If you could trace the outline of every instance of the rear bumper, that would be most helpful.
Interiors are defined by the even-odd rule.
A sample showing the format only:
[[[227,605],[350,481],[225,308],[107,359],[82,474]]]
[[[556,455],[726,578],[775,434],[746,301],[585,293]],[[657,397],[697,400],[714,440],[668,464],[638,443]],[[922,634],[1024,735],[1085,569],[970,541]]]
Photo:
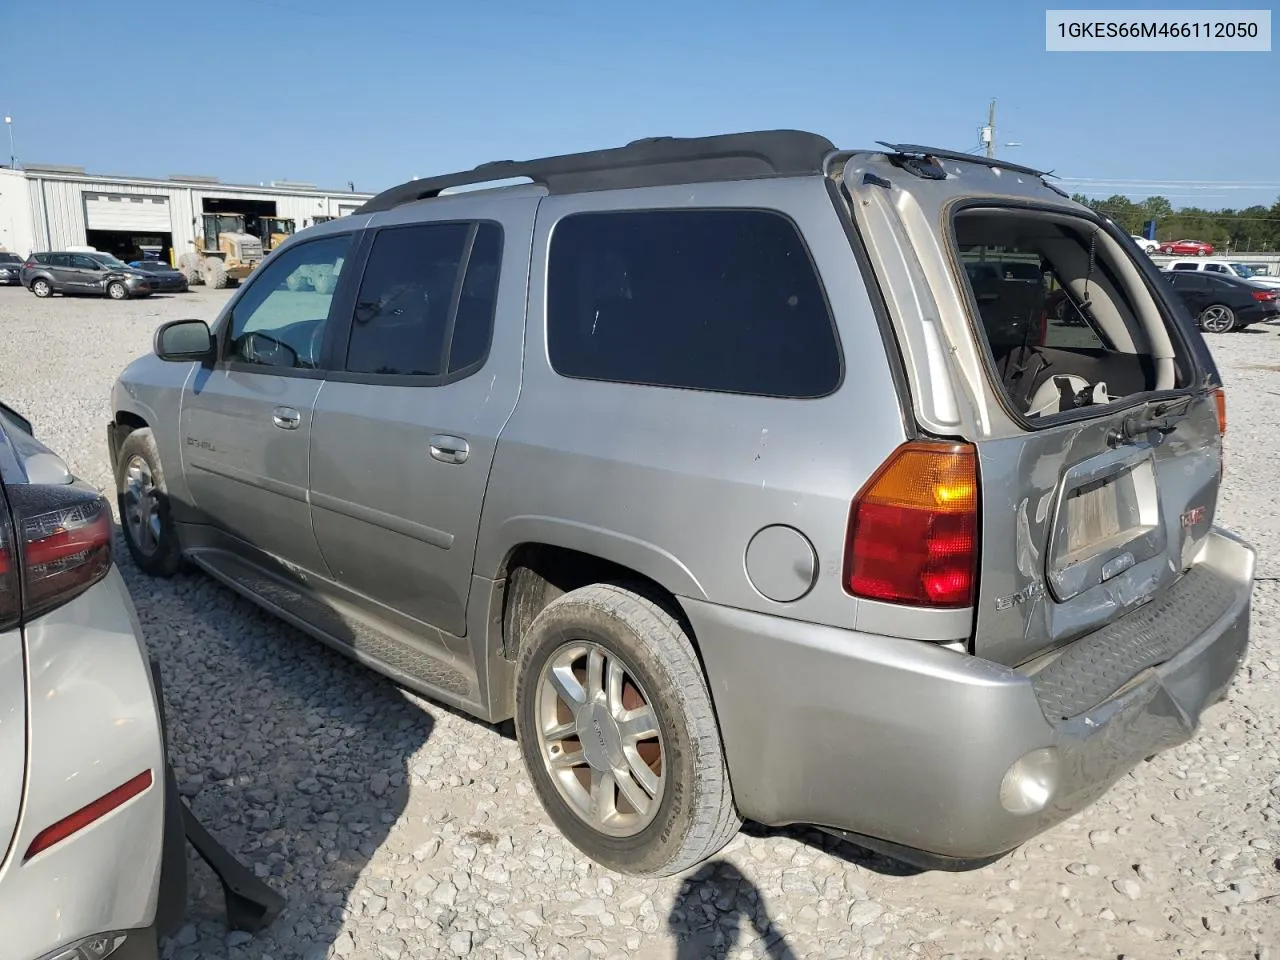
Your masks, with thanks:
[[[926,867],[962,868],[994,859],[1091,804],[1141,760],[1190,739],[1204,710],[1222,697],[1247,652],[1254,551],[1234,537],[1215,530],[1199,559],[1231,595],[1222,597],[1222,615],[1166,661],[1143,671],[1100,703],[1068,719],[1048,719],[1030,675],[930,644],[845,631],[685,600],[705,663],[739,809],[745,817],[770,825],[804,823],[827,828]],[[1012,813],[1000,796],[1006,774],[1021,757],[1049,749],[1054,787],[1046,805],[1032,813]]]

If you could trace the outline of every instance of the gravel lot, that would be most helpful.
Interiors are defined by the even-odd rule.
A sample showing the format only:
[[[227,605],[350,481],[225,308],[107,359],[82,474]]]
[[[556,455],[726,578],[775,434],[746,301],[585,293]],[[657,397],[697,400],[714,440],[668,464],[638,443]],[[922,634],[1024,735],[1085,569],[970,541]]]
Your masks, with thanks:
[[[286,913],[257,939],[225,931],[217,883],[194,856],[191,922],[165,948],[165,956],[249,958],[590,957],[900,957],[1280,958],[1280,587],[1277,443],[1271,413],[1280,409],[1280,327],[1213,339],[1228,387],[1229,447],[1221,520],[1261,548],[1250,660],[1226,701],[1212,710],[1198,739],[1137,769],[1093,808],[989,868],[964,874],[912,874],[819,835],[748,828],[712,866],[680,881],[641,883],[602,871],[576,854],[545,819],[522,770],[516,745],[498,731],[413,696],[287,627],[201,575],[189,574],[165,583],[143,579],[118,550],[150,643],[162,658],[177,777],[196,812],[210,829],[288,897]],[[0,289],[0,397],[34,420],[39,435],[93,483],[111,489],[105,441],[109,389],[119,370],[145,350],[161,319],[214,316],[227,293],[203,290],[142,301],[37,300],[22,289]]]

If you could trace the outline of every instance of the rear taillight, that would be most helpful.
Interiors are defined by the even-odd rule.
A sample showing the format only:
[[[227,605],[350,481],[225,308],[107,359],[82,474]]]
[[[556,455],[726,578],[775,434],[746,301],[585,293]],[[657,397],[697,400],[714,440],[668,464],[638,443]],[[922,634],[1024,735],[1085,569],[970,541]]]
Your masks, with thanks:
[[[911,442],[901,445],[869,481],[853,502],[847,536],[844,580],[847,592],[862,598],[915,606],[959,608],[974,604],[978,547],[978,484],[976,451],[971,445],[933,442]]]
[[[1258,290],[1252,292],[1252,297],[1255,301],[1266,302],[1275,301],[1279,296],[1276,291],[1266,290]]]
[[[0,627],[35,617],[62,605],[104,577],[111,566],[112,515],[106,500],[99,495],[74,487],[16,484],[7,487],[8,512],[0,502]]]
[[[1214,390],[1214,398],[1217,415],[1218,425],[1219,431],[1221,435],[1225,435],[1227,428],[1227,415],[1225,393],[1223,388],[1219,387]]]

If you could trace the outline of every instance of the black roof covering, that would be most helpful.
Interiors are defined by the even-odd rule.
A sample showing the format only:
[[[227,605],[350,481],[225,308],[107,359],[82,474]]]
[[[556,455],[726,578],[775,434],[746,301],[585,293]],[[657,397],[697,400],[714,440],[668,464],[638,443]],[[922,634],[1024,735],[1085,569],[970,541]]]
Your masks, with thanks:
[[[470,170],[412,181],[388,189],[368,200],[356,213],[374,213],[419,200],[437,197],[445,188],[527,177],[555,194],[708,181],[719,181],[774,176],[822,175],[825,158],[836,150],[833,144],[821,135],[795,130],[774,130],[693,138],[660,137],[637,140],[622,147],[523,161],[493,161]]]

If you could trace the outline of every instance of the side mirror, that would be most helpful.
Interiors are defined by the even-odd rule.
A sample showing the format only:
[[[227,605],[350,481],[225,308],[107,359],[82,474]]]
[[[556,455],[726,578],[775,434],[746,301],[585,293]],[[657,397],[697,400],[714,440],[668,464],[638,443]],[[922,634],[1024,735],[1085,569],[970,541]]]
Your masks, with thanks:
[[[213,336],[208,324],[201,320],[192,319],[167,322],[158,329],[154,337],[153,352],[162,360],[175,362],[200,361],[212,358],[215,348]]]

